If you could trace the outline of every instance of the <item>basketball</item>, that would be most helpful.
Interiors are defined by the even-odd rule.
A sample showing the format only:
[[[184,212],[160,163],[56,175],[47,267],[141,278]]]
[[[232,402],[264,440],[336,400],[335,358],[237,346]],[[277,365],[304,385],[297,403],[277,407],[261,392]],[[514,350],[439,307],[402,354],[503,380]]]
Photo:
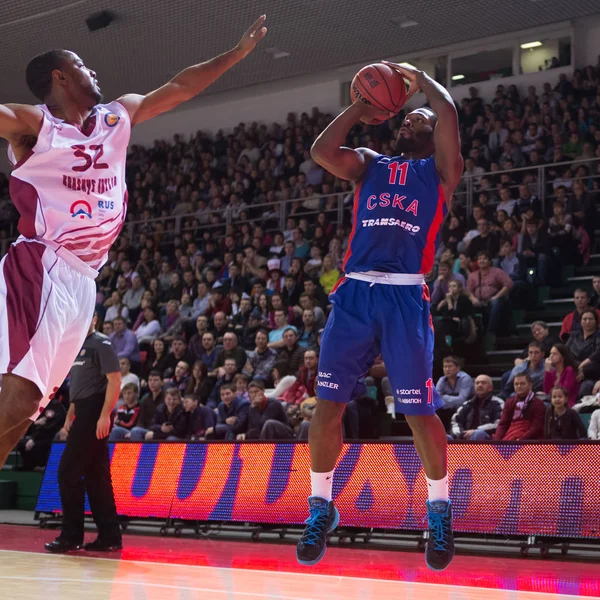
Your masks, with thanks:
[[[382,113],[398,113],[406,100],[407,88],[405,80],[399,73],[383,63],[376,63],[364,67],[356,74],[351,83],[351,98],[352,102],[359,100],[378,109],[381,109]]]

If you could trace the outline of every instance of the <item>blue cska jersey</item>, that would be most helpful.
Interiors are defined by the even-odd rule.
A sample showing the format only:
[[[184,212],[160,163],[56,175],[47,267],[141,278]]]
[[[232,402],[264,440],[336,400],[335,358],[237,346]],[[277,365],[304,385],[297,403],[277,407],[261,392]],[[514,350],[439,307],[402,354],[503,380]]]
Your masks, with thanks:
[[[344,273],[373,271],[411,274],[428,273],[433,266],[439,231],[447,211],[445,200],[433,156],[426,159],[414,160],[379,155],[372,158],[363,178],[355,192],[353,212],[353,225],[343,266]]]

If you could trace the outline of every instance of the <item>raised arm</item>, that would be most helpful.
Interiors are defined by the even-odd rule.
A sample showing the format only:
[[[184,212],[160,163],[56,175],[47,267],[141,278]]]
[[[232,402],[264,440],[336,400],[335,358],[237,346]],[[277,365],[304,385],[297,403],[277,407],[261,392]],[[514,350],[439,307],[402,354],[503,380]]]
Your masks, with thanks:
[[[329,125],[319,136],[315,141],[311,149],[311,156],[315,162],[334,175],[342,179],[357,182],[361,180],[372,157],[376,156],[375,152],[366,148],[351,149],[345,146],[347,136],[354,125],[360,121],[361,117],[368,116],[376,116],[374,109],[358,100],[345,110],[335,119]]]
[[[30,105],[12,104],[0,105],[0,137],[4,138],[12,144],[27,136],[37,136],[40,130],[43,118],[43,114],[40,108]]]
[[[461,178],[464,167],[464,163],[461,153],[461,147],[459,131],[458,116],[454,102],[448,91],[425,73],[413,67],[407,67],[385,61],[383,62],[401,73],[411,84],[411,88],[415,84],[424,93],[431,108],[437,115],[438,120],[434,130],[435,158],[436,167],[442,182],[446,188],[448,199]]]
[[[188,67],[163,86],[145,95],[135,94],[126,94],[117,100],[125,107],[129,114],[133,125],[146,121],[172,109],[198,95],[226,72],[248,55],[266,34],[267,28],[263,26],[267,15],[262,15],[246,32],[235,47],[227,52],[203,63]]]

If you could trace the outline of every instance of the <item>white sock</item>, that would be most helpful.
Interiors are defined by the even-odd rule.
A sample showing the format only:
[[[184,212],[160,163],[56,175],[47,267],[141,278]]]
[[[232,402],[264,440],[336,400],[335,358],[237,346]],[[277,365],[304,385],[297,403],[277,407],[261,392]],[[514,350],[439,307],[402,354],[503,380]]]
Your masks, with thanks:
[[[448,486],[448,476],[446,475],[443,479],[437,480],[432,480],[426,477],[428,492],[429,501],[449,501]]]
[[[317,473],[311,470],[311,476],[312,496],[320,497],[328,501],[332,501],[332,488],[334,471],[323,473]]]

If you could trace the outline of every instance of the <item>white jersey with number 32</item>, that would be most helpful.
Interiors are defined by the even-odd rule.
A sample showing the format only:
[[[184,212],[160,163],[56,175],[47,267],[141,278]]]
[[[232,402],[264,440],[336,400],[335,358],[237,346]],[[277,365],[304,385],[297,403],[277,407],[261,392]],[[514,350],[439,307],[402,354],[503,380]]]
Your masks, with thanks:
[[[35,146],[15,167],[10,178],[10,196],[20,215],[18,229],[23,237],[41,241],[56,250],[68,251],[71,256],[70,262],[85,272],[97,271],[107,260],[108,251],[120,232],[126,216],[127,192],[125,177],[126,157],[131,129],[130,118],[125,108],[118,102],[97,105],[82,129],[54,117],[45,105],[40,107],[44,114],[42,125]],[[14,155],[9,147],[9,156],[15,165]]]

